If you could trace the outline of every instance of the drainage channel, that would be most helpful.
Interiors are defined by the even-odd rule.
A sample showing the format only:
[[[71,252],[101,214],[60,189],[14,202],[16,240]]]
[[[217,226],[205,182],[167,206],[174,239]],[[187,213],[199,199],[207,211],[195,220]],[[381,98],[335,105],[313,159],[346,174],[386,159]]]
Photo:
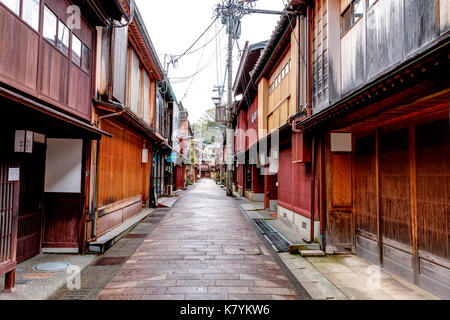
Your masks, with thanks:
[[[257,227],[266,238],[272,245],[274,248],[278,253],[283,252],[288,252],[289,250],[290,243],[276,230],[265,221],[266,220],[260,219],[256,219],[258,220],[253,220],[255,223]]]

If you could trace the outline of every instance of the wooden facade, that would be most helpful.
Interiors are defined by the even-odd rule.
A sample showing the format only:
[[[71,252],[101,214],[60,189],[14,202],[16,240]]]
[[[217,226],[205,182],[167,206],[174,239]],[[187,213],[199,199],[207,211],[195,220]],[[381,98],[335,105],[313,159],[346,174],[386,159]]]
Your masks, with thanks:
[[[140,213],[143,207],[151,206],[150,196],[155,191],[158,196],[164,195],[164,156],[166,152],[160,147],[169,133],[160,131],[160,122],[166,122],[168,104],[161,94],[157,83],[163,79],[163,72],[140,15],[139,11],[135,8],[135,17],[129,26],[119,26],[115,28],[98,28],[97,39],[97,51],[104,53],[96,59],[98,64],[96,88],[98,98],[95,117],[100,128],[112,134],[112,138],[102,140],[99,145],[98,164],[94,161],[95,151],[93,150],[91,167],[97,172],[97,185],[91,185],[92,193],[96,193],[96,198],[91,197],[92,206],[96,217],[87,223],[88,237],[93,243],[99,237]],[[158,122],[155,115],[160,115]],[[128,8],[126,1],[123,5]]]
[[[87,168],[91,140],[100,138],[105,133],[92,125],[92,103],[95,73],[95,27],[106,23],[102,17],[90,9],[94,2],[101,12],[106,4],[96,0],[86,2],[58,0],[24,1],[0,2],[0,102],[4,107],[0,128],[3,137],[0,161],[2,170],[1,227],[0,233],[2,252],[0,263],[0,273],[6,273],[6,291],[14,288],[14,273],[15,265],[40,253],[77,253],[82,250],[84,239],[84,222],[88,213],[85,200],[90,179]],[[105,14],[117,19],[122,14],[117,7],[109,4]],[[72,5],[78,5],[81,15],[74,18],[68,9]],[[73,171],[68,175],[65,166],[70,164]],[[17,170],[17,175],[13,177],[10,169]],[[72,21],[80,22],[73,26]],[[70,153],[71,159],[65,159]],[[61,213],[61,206],[66,209]]]
[[[253,72],[253,78],[258,84],[258,137],[261,141],[265,139],[271,141],[268,155],[278,163],[275,177],[271,176],[266,167],[264,180],[265,180],[264,195],[265,206],[276,210],[280,218],[284,219],[306,240],[319,241],[318,203],[318,179],[319,173],[315,168],[319,163],[312,163],[310,154],[311,150],[309,139],[291,129],[292,124],[309,112],[307,107],[309,99],[308,90],[311,86],[308,82],[309,66],[309,26],[305,8],[301,6],[295,8],[300,11],[298,16],[287,16],[282,18]]]
[[[267,42],[262,42],[251,45],[246,44],[237,75],[234,84],[234,96],[242,95],[241,101],[236,104],[234,112],[235,118],[235,150],[238,157],[238,164],[236,176],[236,186],[241,194],[254,201],[264,201],[264,179],[260,172],[260,166],[257,165],[257,157],[256,153],[258,140],[258,96],[257,91],[251,76],[251,71],[255,66]]]
[[[316,0],[300,8],[300,16],[281,19],[253,71],[251,79],[258,84],[258,142],[275,140],[270,133],[275,129],[279,130],[278,168],[277,175],[264,175],[265,207],[269,207],[274,199],[278,200],[278,217],[288,219],[305,240],[319,242],[328,253],[352,252],[399,275],[444,298],[449,298],[449,213],[448,209],[449,161],[448,76],[449,30],[450,12],[445,2],[440,0],[414,1]],[[247,167],[243,165],[237,169],[237,181],[240,188],[245,188]],[[243,124],[244,113],[237,113],[236,127],[249,127]],[[237,138],[236,148],[239,154],[246,140]],[[266,158],[274,154],[268,151]],[[245,109],[248,119],[250,111]]]
[[[2,24],[0,38],[1,53],[0,68],[0,80],[26,93],[34,96],[63,110],[89,121],[91,120],[91,95],[85,93],[92,93],[92,81],[95,70],[93,60],[94,29],[82,18],[81,23],[81,29],[71,29],[67,27],[70,17],[65,9],[73,3],[59,0],[41,0],[37,8],[27,8],[27,10],[37,10],[31,14],[37,15],[38,19],[34,22],[25,20],[25,7],[17,14],[5,5],[0,5],[0,20]],[[46,29],[44,34],[44,23]]]
[[[318,203],[321,217],[322,245],[329,252],[353,252],[444,298],[449,298],[450,287],[448,250],[449,246],[448,175],[448,157],[449,131],[448,104],[449,82],[445,71],[448,67],[449,38],[448,9],[442,2],[433,0],[421,2],[380,0],[370,5],[368,1],[316,1],[312,7],[313,17],[313,41],[312,116],[299,123],[296,129],[306,131],[324,146],[316,156],[325,158],[319,178],[323,185],[319,189],[322,200]],[[345,151],[335,152],[331,136],[338,133],[351,134],[351,142]],[[360,4],[358,15],[343,23],[349,7]]]

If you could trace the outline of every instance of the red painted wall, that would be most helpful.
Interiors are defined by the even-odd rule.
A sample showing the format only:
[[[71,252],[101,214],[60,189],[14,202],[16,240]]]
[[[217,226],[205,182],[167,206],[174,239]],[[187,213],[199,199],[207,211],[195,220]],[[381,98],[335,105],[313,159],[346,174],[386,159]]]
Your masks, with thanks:
[[[252,123],[251,121],[250,123],[252,115],[258,110],[258,96],[256,96],[252,104],[247,112],[247,118],[246,116],[247,126],[247,130],[251,130],[250,129],[254,130],[256,134],[248,134],[248,136],[246,140],[246,149],[247,149],[251,146],[258,141],[258,134],[257,136],[258,130],[258,119],[257,115],[255,119]]]
[[[245,134],[247,130],[247,112],[246,110],[242,110],[239,112],[236,129],[235,148],[236,152],[239,153],[245,151],[245,140],[246,142]]]
[[[292,155],[291,148],[290,144],[284,144],[280,146],[279,160],[278,183],[278,197],[279,205],[289,210],[293,210],[292,180]]]
[[[239,188],[243,188],[244,182],[244,165],[240,164],[242,165],[239,165],[237,169],[238,169],[237,178],[237,185]]]
[[[292,141],[291,137],[287,137],[282,141],[280,141],[280,154],[278,180],[278,197],[279,205],[287,209],[295,212],[309,218],[311,214],[311,164],[306,164],[302,163],[298,164],[293,164],[292,145],[291,146]]]
[[[253,182],[252,180],[253,188],[253,192],[256,193],[264,193],[264,175],[263,177],[260,173],[260,169],[255,165],[253,165]]]
[[[176,190],[181,189],[183,187],[184,177],[184,166],[177,166],[176,169]]]

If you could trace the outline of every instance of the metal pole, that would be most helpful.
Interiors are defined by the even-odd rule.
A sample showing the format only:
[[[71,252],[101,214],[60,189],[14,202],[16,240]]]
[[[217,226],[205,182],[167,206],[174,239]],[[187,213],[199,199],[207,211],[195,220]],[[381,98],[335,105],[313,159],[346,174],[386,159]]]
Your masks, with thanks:
[[[232,33],[232,25],[233,21],[231,11],[228,17],[228,63],[227,67],[228,69],[228,92],[227,115],[227,161],[227,196],[233,196],[233,166],[234,142],[232,138],[235,135],[231,135],[232,129],[232,66],[233,42]],[[231,9],[232,0],[227,1]]]

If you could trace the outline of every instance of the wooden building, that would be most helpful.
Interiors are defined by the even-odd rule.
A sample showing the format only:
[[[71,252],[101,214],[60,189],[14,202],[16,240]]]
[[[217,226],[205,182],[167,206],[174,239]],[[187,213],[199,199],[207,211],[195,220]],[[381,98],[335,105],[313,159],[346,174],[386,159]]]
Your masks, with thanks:
[[[265,206],[268,208],[276,205],[278,217],[287,221],[304,239],[313,241],[318,240],[319,235],[318,228],[319,224],[315,201],[314,190],[318,187],[315,178],[317,172],[308,151],[310,147],[306,138],[294,128],[293,124],[307,116],[308,94],[309,58],[307,54],[309,27],[307,20],[304,1],[290,1],[287,8],[297,15],[284,15],[280,20],[266,47],[252,72],[252,82],[258,86],[258,137],[260,141],[258,163],[263,166]]]
[[[102,54],[97,56],[97,66],[95,112],[95,121],[99,128],[110,133],[112,137],[92,144],[91,171],[96,173],[96,178],[91,184],[90,210],[91,214],[86,227],[90,250],[100,250],[96,244],[98,238],[140,213],[146,207],[157,201],[154,196],[160,197],[164,192],[165,174],[165,162],[169,148],[168,141],[170,124],[168,120],[169,99],[166,94],[167,84],[164,80],[164,73],[139,11],[136,7],[130,13],[129,2],[123,0],[122,5],[126,9],[128,20],[126,24],[115,22],[114,25],[97,29],[97,50]]]
[[[88,202],[89,184],[92,178],[89,171],[91,141],[110,135],[94,126],[92,107],[94,91],[97,49],[95,45],[96,26],[107,26],[108,19],[120,20],[124,13],[122,6],[116,1],[17,0],[6,1],[0,2],[0,103],[3,107],[0,122],[2,137],[0,159],[0,273],[6,273],[6,291],[14,287],[14,271],[17,264],[40,253],[81,252],[85,238],[85,221],[88,216]]]
[[[367,0],[315,1],[309,11],[311,19],[312,103],[308,118],[296,124],[297,130],[301,130],[305,136],[313,137],[313,158],[325,159],[318,164],[320,184],[319,193],[320,225],[322,245],[329,252],[353,252],[446,299],[450,298],[450,178],[449,77],[449,47],[450,9],[447,1]]]
[[[173,134],[173,140],[175,146],[175,139],[178,143],[178,148],[174,147],[177,153],[176,172],[174,169],[174,190],[183,189],[187,187],[189,183],[192,183],[194,179],[193,180],[191,169],[191,142],[193,138],[193,134],[190,126],[189,119],[189,115],[187,109],[186,110],[180,102],[179,108],[178,121],[176,123],[174,119],[174,126],[177,125],[176,134],[174,129]]]
[[[241,96],[240,101],[235,103],[233,113],[234,117],[235,143],[235,151],[237,155],[237,167],[236,172],[237,180],[235,180],[238,192],[253,201],[264,201],[264,177],[260,172],[257,159],[258,125],[258,101],[257,86],[252,82],[251,73],[267,43],[263,42],[255,44],[249,46],[247,41],[243,53],[234,84],[233,89],[234,96]]]

